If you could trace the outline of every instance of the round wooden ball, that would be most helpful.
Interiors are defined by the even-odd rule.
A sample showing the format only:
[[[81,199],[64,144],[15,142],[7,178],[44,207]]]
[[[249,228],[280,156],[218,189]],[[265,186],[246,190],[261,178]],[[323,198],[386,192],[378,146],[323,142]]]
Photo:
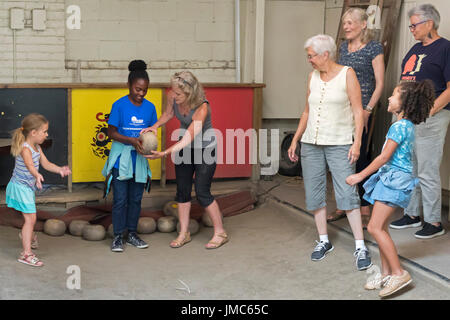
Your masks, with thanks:
[[[155,232],[156,228],[156,223],[154,219],[150,217],[143,217],[139,219],[137,228],[137,232],[141,234],[149,234]]]
[[[101,225],[87,225],[83,228],[82,232],[82,235],[83,239],[91,241],[99,241],[104,239],[106,234],[105,228]]]
[[[107,230],[107,235],[112,238],[114,238],[114,235],[113,224],[110,224]]]
[[[159,218],[157,222],[157,227],[158,231],[166,233],[173,232],[176,228],[176,218],[172,216],[166,216]]]
[[[213,227],[213,224],[211,219],[208,213],[206,212],[204,212],[202,216],[202,221],[205,226],[209,227]]]
[[[175,201],[168,201],[164,206],[163,211],[166,216],[172,216],[178,219],[178,203]]]
[[[188,230],[192,236],[193,235],[196,234],[199,230],[199,225],[197,221],[193,219],[190,219],[189,222]],[[180,224],[178,221],[177,226],[177,231],[180,232]]]
[[[69,225],[69,231],[71,235],[76,236],[82,236],[82,231],[85,225],[89,224],[89,222],[84,220],[73,220]]]
[[[149,131],[139,136],[139,140],[141,141],[141,144],[144,154],[148,155],[152,153],[151,151],[153,151],[157,149],[158,143],[158,139],[156,135],[153,132]]]
[[[66,230],[66,225],[63,221],[55,219],[48,219],[44,224],[44,232],[49,235],[52,236],[63,236]]]

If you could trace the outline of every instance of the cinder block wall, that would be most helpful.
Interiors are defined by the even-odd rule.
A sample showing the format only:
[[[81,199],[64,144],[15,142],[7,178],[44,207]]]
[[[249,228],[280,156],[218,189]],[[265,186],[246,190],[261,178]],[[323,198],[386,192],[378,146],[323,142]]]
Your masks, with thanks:
[[[203,82],[235,82],[234,30],[234,0],[37,0],[1,0],[0,5],[0,83],[13,83],[13,31],[9,28],[11,7],[25,8],[25,18],[31,24],[31,8],[45,8],[47,13],[46,31],[36,31],[29,27],[16,31],[16,67],[17,82],[37,83],[48,82],[76,82],[80,79],[84,82],[124,82],[128,74],[127,67],[130,60],[138,58],[146,61],[149,65],[151,81],[166,82],[173,72],[183,69],[191,69]],[[70,30],[66,28],[66,19],[70,16],[66,12],[66,8],[71,5],[78,5],[81,10],[81,30]]]
[[[31,21],[31,10],[37,8],[45,8],[47,12],[47,29],[44,31],[35,31],[28,27],[22,30],[16,30],[16,70],[17,82],[60,82],[67,81],[69,74],[65,68],[65,0],[48,0],[44,1],[24,0],[20,1],[6,0],[0,1],[0,83],[13,83],[13,32],[10,28],[10,8],[21,8],[25,9],[25,19],[29,24]]]

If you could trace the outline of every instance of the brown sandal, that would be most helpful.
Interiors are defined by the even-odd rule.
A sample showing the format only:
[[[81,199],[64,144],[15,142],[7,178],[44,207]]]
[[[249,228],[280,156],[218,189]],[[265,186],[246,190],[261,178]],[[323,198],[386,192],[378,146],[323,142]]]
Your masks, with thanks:
[[[217,236],[222,238],[222,240],[218,242],[213,241],[209,241],[205,247],[207,249],[214,249],[218,248],[223,245],[229,241],[229,238],[227,234],[225,233],[219,233],[221,234],[217,234]],[[208,248],[208,245],[212,245],[214,246],[209,246]]]
[[[345,211],[337,210],[334,212],[330,213],[327,217],[327,222],[330,222],[337,221],[345,217],[346,217],[346,215]]]
[[[178,239],[181,234],[174,240],[170,243],[170,247],[175,248],[179,248],[186,244],[187,242],[188,244],[191,240],[190,236],[190,232],[186,232],[182,241],[178,240]]]

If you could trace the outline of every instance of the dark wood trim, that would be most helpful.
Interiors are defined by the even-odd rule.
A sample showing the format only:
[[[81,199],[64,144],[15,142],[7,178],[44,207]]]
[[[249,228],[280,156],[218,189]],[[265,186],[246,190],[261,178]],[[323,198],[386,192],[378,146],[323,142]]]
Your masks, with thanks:
[[[160,184],[162,188],[166,188],[166,157],[162,157],[161,160],[161,175]],[[166,126],[164,125],[162,126],[161,127],[161,151],[164,151],[166,148]],[[162,98],[161,115],[166,111],[166,107],[167,99],[164,89],[162,93]]]
[[[68,105],[68,165],[71,170],[73,169],[72,156],[72,90],[70,87],[67,91],[67,95],[68,99],[67,103]],[[72,193],[72,175],[69,175],[68,178],[68,186],[67,184],[69,194],[70,193]]]
[[[253,98],[253,127],[256,131],[257,137],[257,141],[259,138],[259,131],[262,126],[262,112],[263,94],[262,87],[254,89]],[[252,175],[251,179],[255,182],[260,180],[260,174],[259,151],[259,144],[257,144],[256,156],[257,158],[257,163],[252,165]]]
[[[26,84],[27,83],[19,84],[0,84],[0,89],[4,89],[43,88],[63,88],[78,89],[101,88],[126,88],[128,87],[126,83],[56,83]],[[264,88],[266,85],[262,83],[254,84],[248,83],[202,83],[203,87],[207,88],[210,87],[242,88]],[[149,87],[152,88],[169,88],[171,83],[151,83]]]

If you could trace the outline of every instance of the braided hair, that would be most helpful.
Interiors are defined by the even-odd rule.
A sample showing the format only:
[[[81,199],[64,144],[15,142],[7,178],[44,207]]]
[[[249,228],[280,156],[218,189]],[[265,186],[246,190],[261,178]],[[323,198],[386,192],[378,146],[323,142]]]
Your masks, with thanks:
[[[135,80],[139,79],[143,79],[148,81],[149,83],[149,78],[148,74],[146,70],[147,68],[147,64],[142,60],[134,60],[129,63],[128,69],[130,72],[128,78],[128,83],[131,85]]]
[[[434,104],[435,97],[434,88],[432,81],[427,79],[419,82],[413,82],[407,81],[399,83],[399,89],[401,93],[400,97],[401,103],[401,108],[400,110],[404,112],[404,118],[409,120],[415,124],[423,123],[428,118],[430,111]]]

